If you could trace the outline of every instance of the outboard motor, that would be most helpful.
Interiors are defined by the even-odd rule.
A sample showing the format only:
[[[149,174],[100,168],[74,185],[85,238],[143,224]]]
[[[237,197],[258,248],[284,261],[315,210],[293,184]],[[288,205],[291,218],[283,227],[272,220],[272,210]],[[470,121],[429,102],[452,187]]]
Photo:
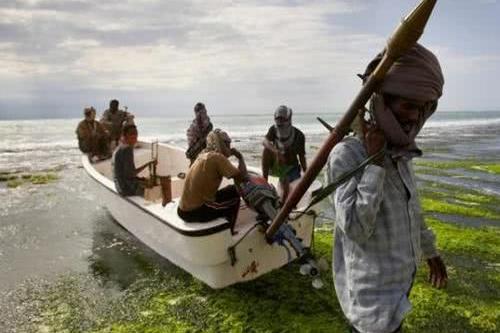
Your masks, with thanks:
[[[239,185],[239,190],[241,195],[249,207],[254,210],[260,215],[256,218],[267,228],[278,212],[279,206],[279,197],[275,188],[262,177],[254,174],[249,174],[247,181]],[[300,269],[301,274],[313,277],[312,285],[316,288],[320,288],[324,285],[319,276],[320,270],[309,249],[303,246],[301,239],[296,236],[296,232],[290,224],[284,222],[280,227],[273,240],[284,247],[289,251],[284,242],[286,241],[294,249],[299,260],[303,263]]]

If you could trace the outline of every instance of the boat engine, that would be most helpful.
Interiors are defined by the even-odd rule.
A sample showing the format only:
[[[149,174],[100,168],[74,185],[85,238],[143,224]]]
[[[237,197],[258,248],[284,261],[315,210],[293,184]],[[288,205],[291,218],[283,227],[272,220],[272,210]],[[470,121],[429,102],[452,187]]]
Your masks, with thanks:
[[[247,181],[239,185],[239,190],[241,195],[249,207],[253,209],[259,214],[257,219],[267,228],[278,212],[279,206],[279,197],[275,188],[262,177],[254,174],[250,174]],[[314,259],[310,249],[304,246],[301,239],[297,237],[295,229],[288,223],[284,223],[280,227],[272,241],[284,246],[289,253],[289,249],[285,244],[286,241],[293,249],[302,264],[300,268],[301,274],[313,277],[312,285],[316,288],[320,288],[324,285],[319,276],[320,268]]]

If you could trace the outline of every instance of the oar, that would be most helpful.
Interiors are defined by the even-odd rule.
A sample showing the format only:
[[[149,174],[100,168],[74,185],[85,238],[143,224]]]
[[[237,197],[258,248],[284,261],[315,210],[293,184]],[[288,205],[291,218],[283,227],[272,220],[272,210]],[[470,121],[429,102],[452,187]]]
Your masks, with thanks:
[[[340,120],[321,147],[311,164],[297,185],[291,193],[273,221],[266,231],[267,241],[272,242],[273,237],[279,228],[286,220],[289,214],[298,203],[325,164],[329,154],[335,145],[341,141],[348,131],[351,124],[357,114],[359,109],[363,107],[383,80],[386,74],[396,60],[403,54],[412,48],[419,39],[430,16],[437,0],[422,0],[420,4],[403,20],[389,39],[387,44],[386,51],[381,61],[373,72],[368,78],[344,115]]]

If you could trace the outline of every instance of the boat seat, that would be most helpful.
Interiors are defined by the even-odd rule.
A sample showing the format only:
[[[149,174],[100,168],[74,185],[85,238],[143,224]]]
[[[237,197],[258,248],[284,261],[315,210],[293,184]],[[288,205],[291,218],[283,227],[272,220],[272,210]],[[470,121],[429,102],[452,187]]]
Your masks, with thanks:
[[[156,217],[163,223],[169,226],[185,236],[204,236],[214,234],[226,229],[230,229],[230,223],[224,218],[218,218],[212,221],[203,223],[190,223],[186,222],[178,216],[177,211],[179,201],[178,197],[164,207],[159,204],[152,204],[146,201],[142,197],[134,196],[133,197],[129,197],[131,201],[135,202],[145,210]]]

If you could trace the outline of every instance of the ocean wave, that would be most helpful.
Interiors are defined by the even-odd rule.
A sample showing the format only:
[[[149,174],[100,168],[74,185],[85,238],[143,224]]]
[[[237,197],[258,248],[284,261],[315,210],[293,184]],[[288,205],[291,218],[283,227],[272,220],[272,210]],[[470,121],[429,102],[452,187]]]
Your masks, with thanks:
[[[74,141],[47,142],[26,142],[20,143],[10,142],[6,141],[8,142],[3,142],[0,146],[0,153],[7,153],[13,154],[43,151],[47,152],[54,151],[54,152],[71,150],[78,149],[77,143]]]
[[[425,125],[426,128],[437,128],[460,127],[480,127],[485,126],[500,125],[500,118],[480,119],[476,119],[472,120],[468,119],[453,120],[443,119],[435,119],[435,120],[431,118]]]

